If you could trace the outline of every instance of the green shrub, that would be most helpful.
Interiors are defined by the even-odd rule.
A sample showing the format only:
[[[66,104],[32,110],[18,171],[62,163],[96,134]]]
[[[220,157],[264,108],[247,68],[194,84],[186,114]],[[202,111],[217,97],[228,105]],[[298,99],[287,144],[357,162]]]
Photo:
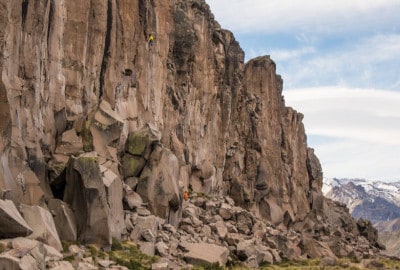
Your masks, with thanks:
[[[123,246],[122,248],[122,243],[117,239],[113,237],[112,239],[112,243],[111,250],[113,251],[118,250],[122,250]]]
[[[137,245],[131,242],[124,242],[122,243],[113,241],[113,245],[112,250],[109,255],[110,255],[110,260],[114,261],[118,264],[126,267],[130,269],[134,269],[141,270],[151,269],[151,265],[159,259],[156,257],[149,256],[141,252],[137,246]]]

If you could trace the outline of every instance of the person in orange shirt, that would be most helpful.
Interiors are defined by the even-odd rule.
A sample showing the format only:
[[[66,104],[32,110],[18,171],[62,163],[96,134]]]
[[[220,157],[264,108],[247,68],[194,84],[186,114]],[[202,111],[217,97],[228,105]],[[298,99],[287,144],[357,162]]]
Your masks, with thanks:
[[[185,191],[183,195],[184,200],[187,201],[189,197],[188,192],[189,191]]]

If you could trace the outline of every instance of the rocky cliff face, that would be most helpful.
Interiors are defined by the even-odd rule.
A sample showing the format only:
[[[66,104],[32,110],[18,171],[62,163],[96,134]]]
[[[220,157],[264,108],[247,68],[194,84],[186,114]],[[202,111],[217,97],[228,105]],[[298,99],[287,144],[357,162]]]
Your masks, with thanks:
[[[112,237],[123,238],[126,233],[126,212],[146,209],[179,228],[182,212],[182,195],[184,190],[214,196],[230,196],[237,205],[249,210],[256,216],[282,229],[294,229],[320,235],[318,241],[324,242],[333,232],[327,223],[330,219],[341,218],[343,214],[321,195],[322,173],[318,159],[307,145],[301,114],[286,106],[281,94],[283,81],[275,72],[275,63],[267,56],[254,59],[244,65],[244,53],[229,31],[221,29],[204,1],[123,0],[65,1],[26,0],[10,1],[0,0],[1,73],[0,94],[2,139],[1,144],[0,189],[4,200],[11,200],[17,205],[38,205],[46,209],[55,209],[54,200],[65,209],[72,209],[78,240],[88,243],[109,244]],[[351,229],[342,226],[333,245],[346,242],[338,235],[349,234],[356,240],[364,230],[348,217]],[[155,36],[154,46],[147,45],[147,36],[151,33]],[[373,245],[376,236],[365,235]],[[299,244],[305,255],[308,248]],[[324,232],[316,227],[324,225]]]

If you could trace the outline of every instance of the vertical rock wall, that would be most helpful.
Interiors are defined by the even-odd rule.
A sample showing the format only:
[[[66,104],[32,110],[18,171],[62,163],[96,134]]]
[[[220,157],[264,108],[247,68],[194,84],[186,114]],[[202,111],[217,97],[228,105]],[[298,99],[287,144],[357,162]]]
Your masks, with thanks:
[[[1,141],[0,188],[7,197],[17,203],[45,205],[47,200],[54,197],[70,204],[77,217],[78,238],[88,242],[98,239],[108,243],[112,236],[119,238],[123,227],[122,188],[133,196],[138,193],[150,210],[175,225],[179,224],[183,189],[214,195],[230,195],[237,203],[276,225],[289,226],[305,219],[312,209],[323,212],[324,200],[321,193],[322,175],[320,165],[312,150],[308,149],[301,114],[285,106],[282,94],[283,80],[276,74],[274,62],[267,56],[254,59],[244,65],[244,53],[229,31],[221,29],[204,0],[98,0],[84,1],[18,0],[12,1],[0,0],[0,32],[1,50],[0,115],[3,119],[10,118],[9,125],[2,121],[0,127],[3,136]],[[149,34],[156,36],[153,47],[146,42]]]

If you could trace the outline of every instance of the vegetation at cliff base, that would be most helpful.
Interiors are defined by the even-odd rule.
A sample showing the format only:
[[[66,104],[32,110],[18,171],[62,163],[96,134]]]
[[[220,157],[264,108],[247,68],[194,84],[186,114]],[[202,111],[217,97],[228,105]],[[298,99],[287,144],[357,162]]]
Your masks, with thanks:
[[[368,259],[364,259],[357,261],[351,258],[343,258],[336,260],[334,264],[330,265],[326,265],[323,260],[317,259],[298,260],[290,261],[285,261],[278,264],[268,265],[263,265],[256,269],[267,270],[277,270],[281,269],[294,270],[311,270],[330,269],[334,270],[339,269],[362,270],[369,269],[400,269],[400,259],[392,258]],[[228,267],[222,267],[217,264],[211,265],[197,265],[192,268],[194,270],[243,270],[254,269],[249,267],[241,266],[237,265]]]
[[[110,253],[110,260],[114,261],[119,265],[125,266],[131,269],[143,270],[147,269],[151,269],[151,265],[158,261],[157,257],[153,256],[149,256],[141,252],[136,244],[132,242],[126,241],[121,243],[113,239],[112,249]]]

